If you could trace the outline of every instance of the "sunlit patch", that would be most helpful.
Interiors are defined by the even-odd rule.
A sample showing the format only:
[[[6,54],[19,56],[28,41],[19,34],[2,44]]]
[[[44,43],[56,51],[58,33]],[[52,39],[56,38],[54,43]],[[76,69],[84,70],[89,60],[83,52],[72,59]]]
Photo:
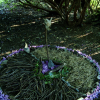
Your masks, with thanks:
[[[36,22],[30,22],[30,23],[18,25],[13,25],[9,27],[16,27],[25,25],[30,24],[34,23],[33,24]]]
[[[33,23],[33,24],[37,22],[35,22],[31,22],[27,24],[32,24]]]
[[[62,41],[59,43],[64,43],[64,41]]]
[[[81,35],[78,37],[76,38],[81,38],[86,36],[92,33],[92,32],[88,33],[87,33],[83,35]]]
[[[4,56],[2,55],[13,53],[11,51],[7,51],[9,52],[1,53],[0,56]]]
[[[58,22],[60,18],[57,18],[53,20],[52,20],[51,24],[52,23]]]
[[[6,31],[0,31],[0,33],[4,33]]]
[[[0,35],[0,37],[5,37],[7,35]]]
[[[97,48],[100,47],[100,45],[97,46],[93,48]]]
[[[13,26],[9,26],[12,27],[17,27],[21,25],[11,25]]]
[[[95,55],[100,54],[100,51],[96,52],[89,55],[91,56]]]

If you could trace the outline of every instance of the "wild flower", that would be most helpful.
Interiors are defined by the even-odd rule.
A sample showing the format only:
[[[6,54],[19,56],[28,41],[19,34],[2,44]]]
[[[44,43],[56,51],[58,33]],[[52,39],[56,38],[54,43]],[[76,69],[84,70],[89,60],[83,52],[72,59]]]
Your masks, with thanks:
[[[11,100],[7,98],[10,97],[8,95],[4,95],[1,89],[0,91],[0,100]]]

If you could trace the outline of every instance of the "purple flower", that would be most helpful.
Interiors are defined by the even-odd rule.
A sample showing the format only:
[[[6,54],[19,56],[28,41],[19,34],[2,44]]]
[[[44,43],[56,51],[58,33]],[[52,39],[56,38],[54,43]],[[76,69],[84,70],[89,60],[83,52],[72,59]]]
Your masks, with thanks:
[[[87,96],[84,100],[90,100]]]
[[[2,62],[3,61],[0,61],[0,65]]]
[[[89,56],[86,57],[90,60],[91,60],[93,59]]]
[[[46,64],[43,60],[42,63],[42,73],[44,74],[49,71],[48,67],[47,64],[48,66],[48,61],[46,61]]]
[[[7,56],[10,57],[13,55],[13,54],[12,53]]]
[[[97,85],[96,91],[100,90],[100,87],[98,86]]]
[[[53,67],[51,67],[51,70],[55,68]]]
[[[74,50],[71,51],[74,52]]]
[[[86,54],[84,53],[80,54],[83,56],[86,56]]]
[[[4,100],[11,100],[7,98],[10,96],[6,95],[5,94]]]
[[[45,64],[43,64],[42,68],[43,66],[43,69],[48,69],[48,66]]]
[[[50,70],[47,69],[43,69],[42,72],[44,74]]]
[[[97,98],[97,94],[94,93],[92,96],[93,98]]]
[[[68,51],[72,51],[72,49],[69,49],[67,48]]]
[[[97,61],[96,65],[99,69],[99,65]]]
[[[67,47],[60,47],[58,48],[64,49]]]
[[[38,47],[43,47],[45,45],[38,45],[40,46],[35,46]]]
[[[81,54],[83,53],[77,50],[78,53]]]
[[[93,63],[97,63],[96,62],[93,58]]]
[[[11,100],[9,99],[8,99],[8,95],[4,95],[2,92],[2,90],[0,90],[0,100]]]
[[[59,46],[56,46],[56,48],[59,48]]]
[[[20,53],[18,52],[22,51],[24,50],[20,48],[17,52]]]
[[[6,60],[5,56],[4,58],[3,56],[3,60]]]
[[[93,100],[93,97],[91,95],[89,100]]]
[[[30,46],[36,48],[38,46]]]

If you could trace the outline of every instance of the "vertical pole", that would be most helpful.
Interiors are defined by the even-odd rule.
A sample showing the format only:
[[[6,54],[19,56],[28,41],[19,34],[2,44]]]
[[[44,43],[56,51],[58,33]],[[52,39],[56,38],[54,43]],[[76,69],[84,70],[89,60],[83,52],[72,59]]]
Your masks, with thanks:
[[[49,59],[48,48],[47,37],[47,29],[45,29],[46,35],[45,36],[46,40],[46,44],[47,56],[48,61]]]

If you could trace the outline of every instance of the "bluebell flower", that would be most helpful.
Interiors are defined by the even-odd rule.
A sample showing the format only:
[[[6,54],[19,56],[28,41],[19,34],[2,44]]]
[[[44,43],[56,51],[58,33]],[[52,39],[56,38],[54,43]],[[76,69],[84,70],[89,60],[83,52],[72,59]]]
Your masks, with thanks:
[[[60,47],[58,48],[64,49],[67,47]]]
[[[36,48],[38,46],[30,46]]]
[[[92,59],[93,63],[97,63],[93,58],[93,61]]]
[[[6,60],[5,56],[4,58],[3,56],[3,60]]]
[[[68,51],[72,51],[72,49],[68,49]]]
[[[90,60],[91,60],[93,59],[89,56],[86,57]]]
[[[80,54],[83,56],[86,56],[86,54],[84,53]]]
[[[45,45],[38,45],[40,46],[35,46],[38,47],[43,47]]]
[[[46,64],[43,60],[42,62],[42,73],[44,74],[49,71],[48,66],[47,67],[48,63],[46,60]]]
[[[11,100],[7,98],[10,97],[8,95],[4,95],[1,89],[0,91],[0,100]]]
[[[42,72],[44,74],[50,70],[47,69],[43,69]]]

